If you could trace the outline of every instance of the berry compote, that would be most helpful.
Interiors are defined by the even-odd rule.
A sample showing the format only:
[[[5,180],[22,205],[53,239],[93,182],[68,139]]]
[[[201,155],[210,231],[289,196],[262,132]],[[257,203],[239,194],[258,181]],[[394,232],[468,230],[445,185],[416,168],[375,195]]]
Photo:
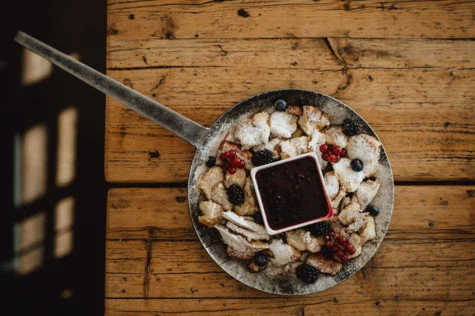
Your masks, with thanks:
[[[297,228],[332,216],[332,210],[325,189],[322,177],[317,164],[316,158],[311,155],[305,155],[304,157],[281,162],[259,170],[255,174],[255,178],[265,216],[269,227],[274,231],[278,231]]]

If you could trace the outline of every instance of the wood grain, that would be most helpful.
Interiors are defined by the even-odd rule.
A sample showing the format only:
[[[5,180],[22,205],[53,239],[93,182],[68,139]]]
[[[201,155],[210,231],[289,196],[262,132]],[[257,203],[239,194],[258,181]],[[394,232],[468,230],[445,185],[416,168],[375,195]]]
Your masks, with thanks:
[[[475,205],[474,193],[475,187],[471,186],[396,186],[396,196],[393,216],[387,238],[415,240],[430,238],[434,240],[450,238],[465,239],[473,239],[475,235],[474,217]],[[186,190],[181,188],[129,189],[113,189],[109,191],[106,233],[107,239],[116,240],[170,240],[191,241],[196,240],[196,234],[193,228],[189,215]]]
[[[281,2],[229,1],[160,1],[117,1],[111,0],[108,7],[108,33],[119,38],[134,38],[153,37],[157,39],[206,38],[264,38],[287,37],[341,37],[364,38],[468,38],[474,36],[473,17],[474,3],[470,1],[443,0],[439,1],[400,1],[396,3],[390,2],[367,1],[363,3],[347,1],[323,1],[297,0]],[[132,13],[135,19],[129,19]]]
[[[107,57],[107,66],[111,69],[118,69],[156,67],[211,67],[246,68],[250,65],[259,69],[303,69],[340,70],[345,66],[349,68],[406,68],[425,67],[429,68],[466,69],[475,68],[474,41],[457,41],[455,46],[453,41],[437,40],[364,39],[352,38],[326,38],[230,39],[187,39],[172,41],[158,40],[148,37],[130,39],[110,40]]]
[[[393,218],[387,236],[377,253],[363,269],[341,285],[318,294],[285,298],[256,291],[231,278],[212,261],[198,240],[189,217],[186,188],[127,188],[110,190],[108,195],[106,238],[106,315],[288,315],[301,316],[329,314],[382,315],[470,315],[474,313],[475,205],[474,191],[475,87],[475,2],[450,0],[402,0],[398,2],[311,0],[268,1],[156,0],[107,0],[107,75],[208,127],[222,112],[243,99],[263,91],[285,88],[300,88],[318,91],[341,99],[366,119],[382,139],[392,164],[395,180],[412,185],[397,185]],[[194,147],[107,97],[106,121],[105,173],[107,181],[118,183],[186,183]],[[429,185],[433,180],[448,185]],[[472,184],[456,186],[449,183]]]
[[[424,69],[415,68],[409,69],[350,69],[345,72],[302,69],[268,69],[208,68],[151,69],[128,71],[109,71],[109,75],[201,124],[209,125],[224,111],[242,99],[263,91],[287,87],[292,87],[319,91],[336,97],[347,103],[367,120],[380,136],[392,162],[396,181],[425,180],[475,180],[473,157],[473,144],[475,140],[475,114],[473,108],[475,77],[472,70]],[[187,143],[113,100],[108,99],[107,106],[106,145],[106,179],[112,182],[186,182],[194,149]],[[158,150],[159,159],[149,159],[149,153]]]
[[[473,308],[473,301],[451,301],[443,302],[436,300],[402,300],[394,298],[388,299],[377,298],[373,299],[363,298],[359,301],[341,302],[341,293],[337,293],[335,297],[315,297],[311,299],[295,298],[280,299],[278,300],[266,298],[262,299],[171,299],[150,300],[144,299],[122,299],[106,300],[106,314],[111,315],[137,315],[140,311],[140,315],[155,315],[179,314],[195,316],[216,315],[228,315],[245,316],[252,315],[301,316],[334,314],[336,310],[342,314],[381,315],[389,314],[406,315],[450,315],[467,315]]]
[[[465,314],[473,308],[473,284],[475,280],[471,273],[474,267],[475,251],[473,245],[475,229],[474,214],[475,207],[474,186],[398,186],[396,190],[396,202],[393,219],[387,236],[374,258],[358,273],[337,287],[318,294],[303,297],[287,298],[262,293],[246,287],[223,272],[208,255],[194,234],[188,215],[185,190],[176,188],[136,189],[114,189],[109,191],[107,234],[106,277],[106,312],[111,315],[130,315],[138,312],[149,313],[181,313],[195,315],[205,315],[209,313],[247,315],[251,313],[271,312],[277,315],[292,315],[299,312],[308,315],[332,312],[337,308],[343,312],[362,313],[435,313],[442,310],[454,315]],[[181,304],[171,304],[176,300]]]

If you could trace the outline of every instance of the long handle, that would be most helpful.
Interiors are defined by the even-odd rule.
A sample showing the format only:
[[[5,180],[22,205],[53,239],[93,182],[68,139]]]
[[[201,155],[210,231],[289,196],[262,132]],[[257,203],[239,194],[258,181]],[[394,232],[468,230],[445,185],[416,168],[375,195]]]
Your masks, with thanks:
[[[48,60],[52,63],[73,75],[102,92],[116,99],[127,106],[168,130],[174,133],[196,147],[200,145],[209,133],[209,129],[202,126],[174,111],[101,73],[82,63],[62,53],[40,41],[22,32],[18,32],[15,38],[16,42]]]

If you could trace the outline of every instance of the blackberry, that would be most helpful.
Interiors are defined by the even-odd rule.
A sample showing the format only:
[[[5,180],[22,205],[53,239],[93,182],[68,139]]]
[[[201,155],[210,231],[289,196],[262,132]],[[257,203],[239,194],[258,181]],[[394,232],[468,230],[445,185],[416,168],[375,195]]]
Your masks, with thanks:
[[[372,205],[369,205],[364,211],[364,212],[368,212],[371,216],[377,216],[380,212],[379,208],[376,207]]]
[[[253,155],[251,159],[253,164],[256,166],[259,166],[267,164],[273,162],[272,153],[272,152],[266,149],[265,149],[258,151]]]
[[[309,284],[312,284],[316,282],[318,278],[318,271],[314,267],[307,264],[302,264],[296,268],[296,276],[302,281]]]
[[[331,227],[329,226],[327,222],[319,222],[315,224],[314,224],[309,227],[309,231],[316,237],[325,235],[327,232],[331,230]]]
[[[210,168],[214,166],[215,166],[216,162],[216,158],[213,156],[209,156],[206,162],[206,166]]]
[[[276,110],[279,111],[284,111],[286,110],[288,106],[285,100],[280,99],[276,101],[275,106]]]
[[[267,256],[262,252],[258,252],[254,255],[253,260],[253,261],[257,266],[261,267],[265,265],[266,265],[267,261]]]
[[[357,135],[360,129],[359,125],[357,124],[355,120],[349,119],[345,119],[343,122],[342,127],[343,133],[347,136],[352,136]]]
[[[233,185],[226,189],[226,193],[229,201],[230,202],[234,205],[239,205],[243,203],[244,201],[244,192],[242,188],[241,188],[237,185],[233,184]]]

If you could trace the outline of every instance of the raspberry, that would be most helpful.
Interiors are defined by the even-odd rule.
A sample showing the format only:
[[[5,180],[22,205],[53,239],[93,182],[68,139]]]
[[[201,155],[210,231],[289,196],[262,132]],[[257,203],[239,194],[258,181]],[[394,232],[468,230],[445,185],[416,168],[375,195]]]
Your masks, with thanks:
[[[228,189],[227,187],[226,192],[229,202],[230,202],[234,205],[239,205],[243,203],[244,201],[244,192],[242,188],[241,189],[238,185],[232,184]]]
[[[328,149],[327,145],[325,144],[321,144],[323,145],[320,145],[319,149],[321,153],[326,153]]]
[[[308,284],[312,284],[316,282],[318,278],[318,270],[313,267],[305,263],[297,267],[296,272],[296,276],[302,281]]]
[[[259,166],[271,163],[272,161],[273,163],[272,152],[266,149],[264,149],[259,151],[258,151],[253,155],[251,159],[253,163],[255,166]]]
[[[236,168],[232,167],[231,167],[227,169],[227,172],[230,174],[234,174],[236,172]]]

